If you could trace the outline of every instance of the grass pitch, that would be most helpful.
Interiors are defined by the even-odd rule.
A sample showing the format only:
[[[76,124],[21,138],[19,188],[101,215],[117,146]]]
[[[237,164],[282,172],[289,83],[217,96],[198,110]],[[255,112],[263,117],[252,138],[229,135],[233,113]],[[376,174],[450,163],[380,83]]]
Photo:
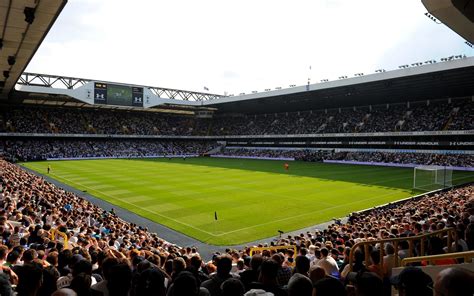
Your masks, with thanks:
[[[136,160],[120,159],[29,162],[23,165],[45,175],[48,164],[52,167],[50,176],[62,182],[119,206],[207,243],[217,245],[229,245],[240,244],[277,235],[277,230],[289,231],[296,230],[344,216],[351,212],[361,210],[412,196],[413,169],[300,162],[290,162],[290,172],[284,171],[282,161],[203,158],[187,159],[146,159]],[[474,175],[463,172],[455,172],[452,179],[464,182],[474,179]]]

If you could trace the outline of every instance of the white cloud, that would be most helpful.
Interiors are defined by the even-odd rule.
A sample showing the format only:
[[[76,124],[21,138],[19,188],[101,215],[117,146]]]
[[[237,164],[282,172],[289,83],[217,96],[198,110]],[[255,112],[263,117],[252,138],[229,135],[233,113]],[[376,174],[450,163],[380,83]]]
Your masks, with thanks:
[[[351,76],[358,72],[371,73],[378,68],[394,69],[399,65],[462,53],[469,55],[472,51],[464,45],[462,39],[443,25],[436,25],[423,15],[425,11],[421,1],[405,0],[394,1],[382,0],[328,0],[324,1],[304,0],[287,1],[279,0],[243,0],[239,1],[205,0],[198,1],[188,0],[165,1],[161,0],[73,0],[68,3],[62,14],[27,69],[32,72],[59,74],[112,81],[177,88],[201,91],[205,85],[213,92],[241,93],[294,84],[303,85],[309,76],[314,83],[324,78],[335,79],[341,75]]]

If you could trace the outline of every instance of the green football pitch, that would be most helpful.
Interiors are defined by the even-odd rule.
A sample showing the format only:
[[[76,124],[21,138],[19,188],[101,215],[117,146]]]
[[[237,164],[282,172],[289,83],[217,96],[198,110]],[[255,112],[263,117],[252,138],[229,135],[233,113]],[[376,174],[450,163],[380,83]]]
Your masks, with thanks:
[[[278,229],[287,232],[329,221],[335,217],[344,217],[350,213],[412,196],[413,169],[300,162],[291,162],[289,173],[284,170],[282,161],[205,158],[190,158],[186,159],[143,159],[137,160],[123,159],[28,162],[23,165],[45,175],[47,166],[51,165],[50,177],[102,199],[209,244],[220,245],[241,244],[277,235]],[[473,181],[474,175],[463,172],[454,172],[453,177],[454,182]]]

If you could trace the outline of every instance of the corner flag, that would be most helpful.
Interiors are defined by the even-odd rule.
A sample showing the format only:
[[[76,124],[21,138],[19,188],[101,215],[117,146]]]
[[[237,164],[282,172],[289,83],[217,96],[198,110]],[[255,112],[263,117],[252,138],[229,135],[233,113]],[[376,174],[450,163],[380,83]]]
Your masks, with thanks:
[[[218,220],[217,213],[216,211],[215,213],[214,217],[215,215],[215,220]]]

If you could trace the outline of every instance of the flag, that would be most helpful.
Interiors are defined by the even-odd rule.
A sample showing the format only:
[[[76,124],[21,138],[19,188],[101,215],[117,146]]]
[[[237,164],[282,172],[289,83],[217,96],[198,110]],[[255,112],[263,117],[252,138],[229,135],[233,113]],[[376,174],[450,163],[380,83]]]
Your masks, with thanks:
[[[217,213],[216,211],[214,216],[215,218],[215,220],[218,220]]]
[[[209,88],[205,86],[204,85],[204,90],[207,91],[209,91]]]

